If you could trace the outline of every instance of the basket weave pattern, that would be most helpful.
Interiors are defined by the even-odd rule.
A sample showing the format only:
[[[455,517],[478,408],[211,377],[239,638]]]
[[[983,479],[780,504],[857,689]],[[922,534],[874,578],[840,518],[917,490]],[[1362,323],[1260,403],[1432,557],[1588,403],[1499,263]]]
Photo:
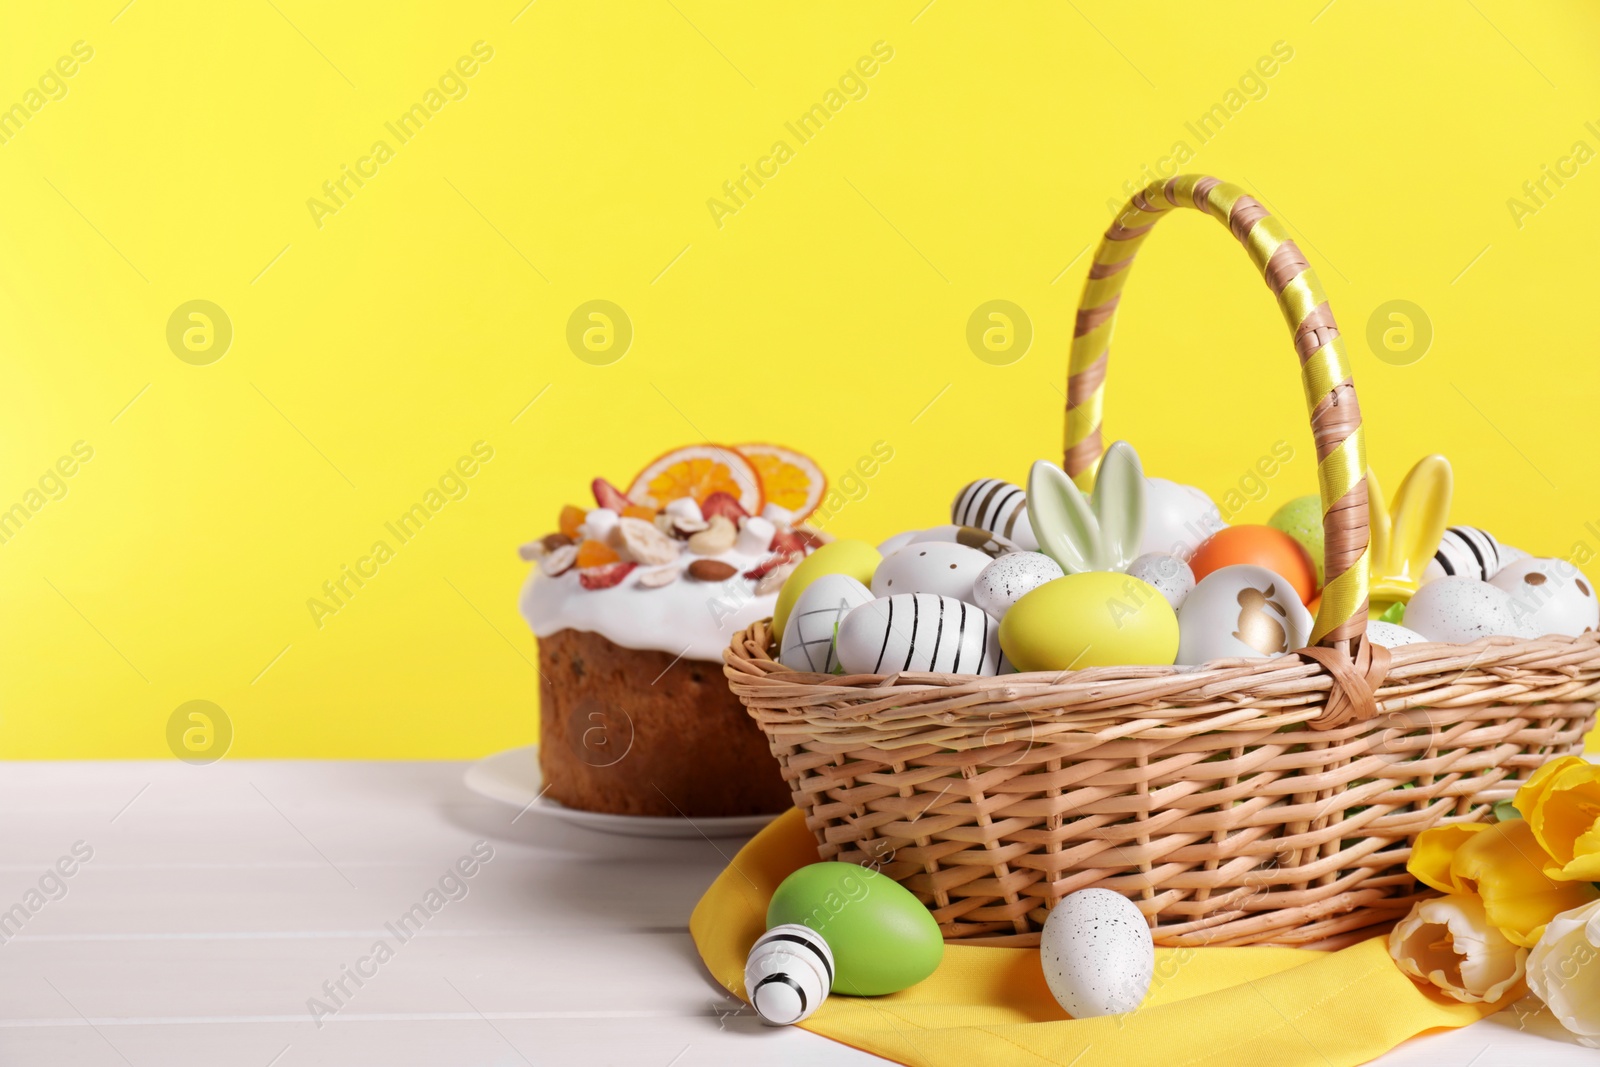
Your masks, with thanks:
[[[1338,945],[1403,914],[1424,892],[1404,869],[1416,834],[1443,821],[1478,820],[1547,759],[1580,750],[1600,696],[1600,634],[1379,648],[1366,641],[1369,536],[1361,417],[1341,339],[1321,286],[1290,238],[1255,199],[1215,178],[1181,176],[1138,193],[1108,231],[1090,268],[1078,317],[1070,371],[1065,467],[1088,482],[1104,449],[1100,422],[1110,336],[1129,265],[1155,221],[1179,206],[1198,209],[1221,221],[1248,250],[1284,312],[1298,358],[1317,450],[1328,576],[1310,647],[1270,659],[1217,660],[1199,668],[1132,666],[985,677],[920,673],[834,677],[793,671],[774,661],[767,621],[738,634],[723,657],[729,683],[765,734],[824,858],[875,866],[909,888],[931,909],[947,938],[1013,945],[1035,944],[1049,907],[1068,893],[1096,885],[1121,892],[1139,905],[1160,945]]]

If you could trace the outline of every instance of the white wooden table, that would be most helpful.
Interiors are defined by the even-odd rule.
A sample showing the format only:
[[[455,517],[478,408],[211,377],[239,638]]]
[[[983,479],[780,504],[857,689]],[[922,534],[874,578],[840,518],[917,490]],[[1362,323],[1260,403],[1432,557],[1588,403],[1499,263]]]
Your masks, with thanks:
[[[203,768],[177,763],[0,763],[0,1063],[10,1067],[406,1065],[635,1064],[680,1067],[708,1064],[863,1064],[883,1061],[802,1031],[762,1028],[702,971],[685,926],[692,907],[739,842],[649,841],[594,834],[480,799],[462,787],[463,763],[223,762]],[[1389,1067],[1453,1064],[1492,1067],[1595,1064],[1600,1054],[1569,1042],[1545,1013],[1519,1021],[1508,1012],[1467,1029],[1416,1039],[1378,1062]],[[404,944],[388,929],[481,840],[494,855],[460,883]],[[396,948],[381,962],[369,956],[379,938]],[[311,998],[336,1011],[314,1022]],[[347,967],[370,974],[357,986]]]

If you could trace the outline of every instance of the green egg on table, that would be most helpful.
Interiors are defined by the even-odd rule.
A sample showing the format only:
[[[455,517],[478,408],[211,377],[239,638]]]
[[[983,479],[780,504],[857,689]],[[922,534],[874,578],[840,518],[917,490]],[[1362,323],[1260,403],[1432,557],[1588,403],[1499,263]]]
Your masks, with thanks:
[[[1001,647],[1010,663],[1020,672],[1126,665],[1171,665],[1179,648],[1179,629],[1176,614],[1164,596],[1150,584],[1125,574],[1113,572],[1084,572],[1057,578],[1028,592],[1007,611],[998,630]]]
[[[803,924],[822,936],[832,951],[835,969],[832,992],[853,995],[880,995],[900,991],[932,975],[942,958],[944,942],[934,917],[912,893],[877,870],[840,862],[817,862],[794,871],[774,891],[767,913],[768,928],[787,923]]]
[[[783,631],[789,616],[798,598],[813,581],[826,574],[845,574],[870,587],[873,573],[884,558],[873,545],[857,540],[837,540],[821,546],[803,559],[781,588],[774,608],[772,630],[774,639],[781,643]]]
[[[1321,586],[1324,581],[1324,533],[1321,502],[1319,496],[1311,495],[1291,500],[1278,509],[1266,524],[1288,535],[1305,548],[1315,565],[1317,584]]]

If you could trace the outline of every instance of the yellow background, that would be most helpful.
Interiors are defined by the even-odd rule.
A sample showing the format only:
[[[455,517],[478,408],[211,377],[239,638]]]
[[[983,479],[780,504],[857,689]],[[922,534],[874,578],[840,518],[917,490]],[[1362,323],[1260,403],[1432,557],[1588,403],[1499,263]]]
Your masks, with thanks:
[[[1600,547],[1600,485],[1589,435],[1600,399],[1593,286],[1600,163],[1588,163],[1518,228],[1506,203],[1600,124],[1599,11],[1576,2],[1169,4],[732,4],[685,1],[326,5],[297,0],[109,0],[14,10],[0,39],[0,106],[19,99],[79,39],[95,53],[0,152],[0,507],[15,503],[80,439],[95,455],[0,550],[0,756],[165,757],[167,718],[185,700],[213,700],[233,720],[233,757],[471,757],[534,739],[534,644],[517,613],[518,543],[546,532],[596,473],[622,483],[659,450],[703,439],[789,441],[838,473],[883,440],[895,454],[831,528],[867,538],[942,521],[954,490],[974,476],[1022,477],[1031,458],[1059,453],[1065,355],[1089,247],[1132,182],[1182,140],[1197,152],[1188,166],[1244,185],[1287,221],[1320,274],[1350,341],[1375,466],[1391,487],[1420,454],[1442,450],[1458,469],[1455,515],[1540,554]],[[1149,244],[1125,299],[1108,392],[1108,433],[1135,442],[1151,471],[1222,495],[1282,438],[1297,454],[1237,521],[1257,521],[1315,484],[1295,366],[1277,310],[1245,256],[1213,221],[1188,213]],[[428,526],[319,630],[305,604],[480,439],[495,454]],[[1007,367],[980,362],[964,340],[972,309],[997,297],[1024,307],[1035,327],[1031,351]],[[609,367],[580,362],[564,341],[573,308],[597,297],[624,307],[636,332],[630,351]],[[1405,367],[1379,362],[1365,343],[1368,316],[1394,298],[1425,308],[1436,334],[1426,358]],[[168,316],[195,298],[220,304],[235,328],[230,351],[206,367],[181,362],[166,345]],[[480,39],[495,53],[409,144],[384,130]],[[784,130],[881,39],[894,54],[808,144]],[[1187,129],[1279,41],[1294,54],[1207,144]],[[719,229],[706,202],[782,138],[795,156]],[[319,229],[306,202],[383,138],[396,155]]]

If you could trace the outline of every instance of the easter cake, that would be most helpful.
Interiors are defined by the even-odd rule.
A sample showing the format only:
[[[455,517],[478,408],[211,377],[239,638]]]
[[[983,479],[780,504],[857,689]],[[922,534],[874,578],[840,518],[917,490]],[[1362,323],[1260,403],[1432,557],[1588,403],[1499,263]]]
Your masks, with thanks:
[[[692,818],[778,813],[791,805],[791,795],[761,732],[723,680],[721,655],[733,633],[773,613],[778,588],[824,536],[799,524],[823,496],[824,480],[814,461],[787,448],[755,444],[732,447],[705,445],[677,449],[650,463],[623,491],[601,477],[592,482],[593,508],[563,507],[557,531],[521,547],[520,556],[534,564],[521,593],[520,610],[538,640],[540,683],[540,765],[548,797],[567,807],[602,813]]]

